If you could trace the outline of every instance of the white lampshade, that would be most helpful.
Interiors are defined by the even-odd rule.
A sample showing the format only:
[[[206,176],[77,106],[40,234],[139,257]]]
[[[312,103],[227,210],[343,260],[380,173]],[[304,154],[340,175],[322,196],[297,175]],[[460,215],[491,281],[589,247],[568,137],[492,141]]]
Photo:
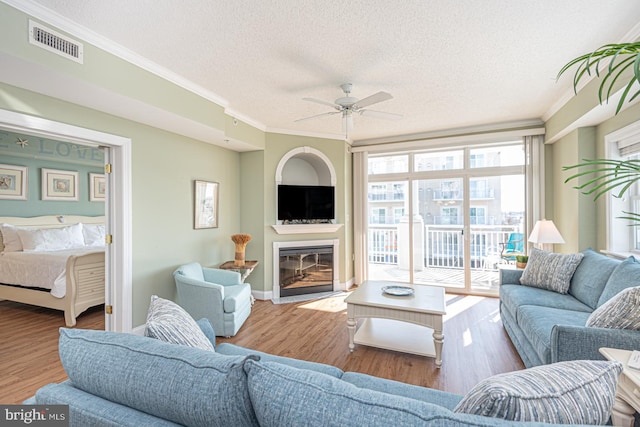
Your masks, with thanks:
[[[553,222],[553,221],[544,219],[537,221],[528,239],[528,241],[542,246],[554,244],[561,244],[566,243]]]

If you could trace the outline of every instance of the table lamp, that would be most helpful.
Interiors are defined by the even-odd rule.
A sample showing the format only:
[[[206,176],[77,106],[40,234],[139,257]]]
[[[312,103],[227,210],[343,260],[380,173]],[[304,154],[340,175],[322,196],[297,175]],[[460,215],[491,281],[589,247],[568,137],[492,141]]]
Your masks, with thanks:
[[[561,244],[566,243],[553,222],[553,221],[544,219],[537,221],[527,241],[534,243],[539,249],[552,252],[553,248],[552,244]]]

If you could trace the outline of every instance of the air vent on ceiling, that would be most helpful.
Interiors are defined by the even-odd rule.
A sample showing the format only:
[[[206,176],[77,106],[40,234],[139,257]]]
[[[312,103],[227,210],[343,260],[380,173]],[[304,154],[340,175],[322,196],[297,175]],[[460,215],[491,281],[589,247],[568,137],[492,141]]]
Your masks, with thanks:
[[[83,62],[83,45],[77,41],[72,39],[46,27],[39,23],[29,20],[29,40],[31,44],[38,46],[72,60],[82,64]]]

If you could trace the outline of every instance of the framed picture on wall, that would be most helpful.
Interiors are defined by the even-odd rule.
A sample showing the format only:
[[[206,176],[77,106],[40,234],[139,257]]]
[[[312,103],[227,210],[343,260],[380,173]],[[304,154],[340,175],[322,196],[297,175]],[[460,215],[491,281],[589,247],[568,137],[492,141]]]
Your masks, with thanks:
[[[28,168],[24,166],[9,165],[5,164],[0,164],[0,199],[27,200],[28,172]]]
[[[90,186],[89,201],[99,201],[104,202],[106,193],[105,174],[89,173]]]
[[[79,201],[78,190],[78,172],[76,171],[57,170],[53,169],[41,168],[42,180],[42,192],[41,199],[44,200],[67,201]]]
[[[218,226],[218,197],[219,183],[213,182],[195,180],[195,203],[194,207],[195,213],[194,229],[217,228]]]

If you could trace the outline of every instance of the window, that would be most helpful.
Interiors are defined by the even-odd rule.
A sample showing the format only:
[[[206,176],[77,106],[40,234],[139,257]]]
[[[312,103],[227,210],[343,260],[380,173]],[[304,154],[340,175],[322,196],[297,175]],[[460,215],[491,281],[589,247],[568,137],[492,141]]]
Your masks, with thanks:
[[[634,253],[637,257],[640,253],[640,226],[632,226],[635,222],[620,218],[626,216],[624,212],[640,213],[640,186],[637,182],[630,186],[621,198],[616,197],[620,189],[610,191],[606,194],[608,207],[607,212],[608,232],[607,241],[607,249],[612,252],[623,254]],[[611,159],[640,161],[640,121],[605,136],[607,154],[606,157]]]
[[[459,207],[441,207],[441,225],[455,225],[461,223],[461,217],[460,222],[458,217],[459,213]]]
[[[393,215],[394,223],[398,224],[404,215],[404,208],[394,208],[393,211]]]
[[[471,225],[482,225],[487,224],[486,212],[486,208],[484,207],[471,207],[470,210],[470,221]]]
[[[457,151],[418,153],[414,155],[414,167],[415,171],[433,171],[444,170],[463,169],[463,164],[464,154],[463,150],[455,150]]]
[[[384,208],[372,208],[371,211],[370,223],[375,224],[385,224],[386,222],[386,209]]]
[[[391,173],[408,172],[408,155],[390,155],[392,156],[370,157],[368,163],[369,174],[373,175]]]

